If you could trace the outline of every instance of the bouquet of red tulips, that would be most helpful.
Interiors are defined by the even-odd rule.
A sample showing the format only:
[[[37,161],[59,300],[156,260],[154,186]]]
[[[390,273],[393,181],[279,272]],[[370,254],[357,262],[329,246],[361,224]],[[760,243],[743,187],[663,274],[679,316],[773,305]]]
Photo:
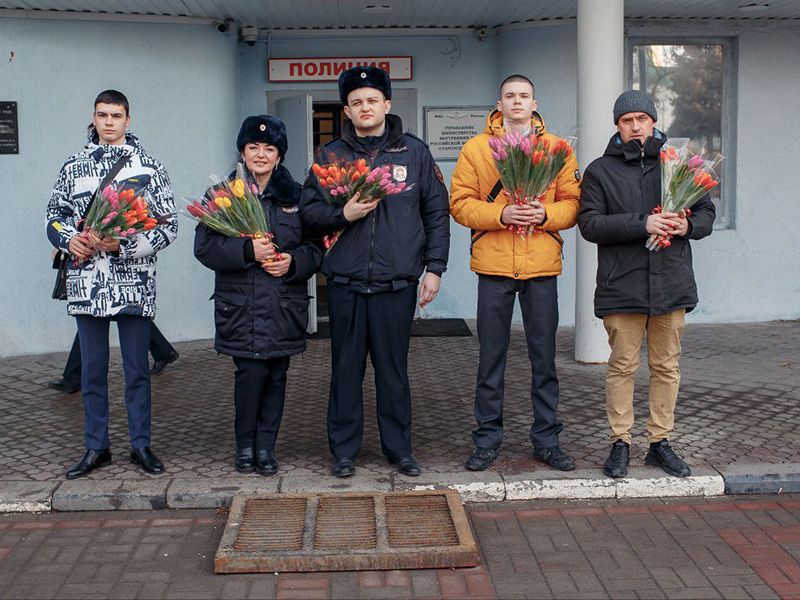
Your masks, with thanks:
[[[513,203],[520,205],[540,204],[544,194],[563,167],[573,150],[569,141],[560,138],[554,145],[547,137],[509,132],[501,137],[489,137],[489,145],[504,188]],[[535,226],[509,225],[509,229],[515,231],[524,239],[535,231]]]
[[[723,158],[718,152],[704,158],[697,145],[685,139],[676,140],[672,143],[664,145],[660,153],[661,179],[661,204],[652,211],[656,213],[664,212],[677,213],[683,211],[687,216],[691,214],[691,206],[720,184],[714,172]],[[671,236],[665,235],[651,234],[646,243],[646,247],[651,251],[658,251],[671,245]]]
[[[186,200],[186,214],[210,228],[229,237],[247,237],[255,239],[265,238],[272,240],[273,236],[269,229],[268,220],[258,195],[258,189],[255,183],[248,183],[243,167],[240,163],[237,167],[236,176],[231,180],[220,180],[208,191],[202,200]],[[281,259],[278,253],[275,258]]]
[[[326,200],[331,204],[342,206],[352,199],[356,194],[360,194],[358,203],[368,203],[412,189],[413,185],[409,186],[403,181],[398,181],[397,177],[402,173],[402,179],[406,177],[405,167],[390,165],[371,168],[363,158],[352,162],[334,161],[324,165],[314,163],[311,170],[317,178]],[[329,236],[324,236],[323,241],[326,250],[330,250],[340,236],[343,229]]]

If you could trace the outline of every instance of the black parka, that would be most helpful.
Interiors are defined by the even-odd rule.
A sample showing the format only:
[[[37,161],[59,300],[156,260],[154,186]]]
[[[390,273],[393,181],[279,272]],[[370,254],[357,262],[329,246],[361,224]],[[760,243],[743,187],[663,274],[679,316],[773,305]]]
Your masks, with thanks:
[[[646,231],[646,219],[660,203],[661,191],[659,152],[667,137],[657,129],[643,146],[636,140],[623,143],[618,133],[612,137],[603,156],[592,162],[585,171],[581,188],[581,207],[578,217],[578,226],[585,239],[598,245],[598,265],[595,296],[595,315],[601,318],[607,314],[624,313],[665,314],[681,308],[691,311],[698,302],[697,289],[692,266],[692,255],[689,239],[700,239],[711,234],[715,215],[715,208],[708,193],[692,207],[687,237],[673,237],[671,246],[654,253],[644,247],[649,235]]]
[[[321,244],[305,237],[298,207],[300,188],[285,167],[280,165],[275,168],[267,186],[260,197],[279,252],[291,254],[293,259],[287,276],[276,278],[266,273],[254,258],[252,242],[249,238],[230,238],[199,223],[195,232],[194,254],[201,263],[215,271],[215,290],[212,297],[215,307],[215,348],[218,352],[232,356],[259,359],[266,359],[292,355],[303,351],[306,347],[305,332],[308,321],[309,297],[307,291],[307,281],[319,268],[322,257]]]
[[[365,293],[395,290],[416,284],[424,269],[440,275],[445,271],[449,253],[449,199],[441,174],[426,144],[411,134],[403,133],[401,119],[391,114],[386,116],[386,130],[381,138],[357,138],[351,121],[345,123],[343,135],[322,147],[316,159],[319,164],[363,158],[373,167],[391,164],[395,173],[404,178],[408,190],[385,198],[364,218],[349,224],[344,217],[342,207],[327,203],[315,175],[310,171],[302,192],[301,207],[304,221],[319,231],[327,233],[344,230],[337,242],[325,255],[322,271],[334,285],[340,285]]]

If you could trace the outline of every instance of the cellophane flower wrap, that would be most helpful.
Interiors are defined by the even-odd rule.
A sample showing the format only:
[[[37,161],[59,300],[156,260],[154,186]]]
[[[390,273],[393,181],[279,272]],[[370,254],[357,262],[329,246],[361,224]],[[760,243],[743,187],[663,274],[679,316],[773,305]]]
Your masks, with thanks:
[[[80,235],[87,237],[91,233],[104,238],[124,239],[133,236],[142,231],[154,229],[160,221],[149,213],[149,209],[151,196],[145,187],[136,184],[134,180],[127,180],[120,183],[113,182],[97,192],[90,209],[84,220],[83,229]]]
[[[312,171],[316,177],[327,203],[343,207],[357,193],[361,194],[356,202],[363,203],[368,203],[412,189],[414,185],[408,185],[402,181],[397,181],[393,174],[395,170],[394,165],[389,164],[373,168],[363,158],[348,162],[339,160],[332,156],[330,162],[325,164],[313,163]],[[339,230],[332,235],[324,236],[323,241],[325,248],[329,251],[339,238],[343,230]]]
[[[719,184],[716,172],[723,156],[718,153],[705,153],[699,145],[687,139],[677,138],[662,147],[660,154],[661,182],[661,204],[654,209],[654,213],[666,212],[678,213],[682,210],[686,211],[687,216],[691,214],[691,207]],[[650,234],[645,246],[651,251],[658,251],[671,245],[671,235]]]
[[[561,139],[553,143],[546,137],[533,134],[527,135],[512,132],[508,132],[499,137],[489,136],[489,145],[504,188],[511,201],[518,205],[541,203],[546,191],[565,164],[573,150],[572,146],[573,140]],[[509,230],[515,231],[524,239],[536,231],[535,226],[508,225]]]
[[[215,183],[202,200],[186,200],[185,214],[208,227],[228,237],[245,237],[255,239],[265,238],[272,241],[274,237],[270,230],[267,216],[259,198],[258,187],[245,172],[243,165],[238,163],[235,178],[229,180],[212,177]],[[275,258],[280,260],[280,254]]]

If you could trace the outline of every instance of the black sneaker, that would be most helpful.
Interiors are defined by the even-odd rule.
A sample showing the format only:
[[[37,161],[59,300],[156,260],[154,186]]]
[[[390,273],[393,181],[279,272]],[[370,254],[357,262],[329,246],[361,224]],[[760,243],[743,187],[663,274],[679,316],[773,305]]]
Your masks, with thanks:
[[[534,447],[533,452],[534,457],[546,463],[554,469],[562,471],[570,471],[575,469],[575,464],[573,459],[557,446],[545,448],[538,448]]]
[[[659,467],[667,473],[677,477],[685,477],[691,475],[691,471],[688,465],[671,447],[668,440],[663,440],[650,444],[649,450],[645,458],[646,465]]]
[[[497,458],[499,451],[495,448],[488,448],[476,447],[471,454],[465,464],[465,468],[470,471],[482,471],[488,468],[491,463]]]
[[[622,478],[627,476],[630,457],[630,445],[622,440],[616,440],[612,445],[610,453],[603,466],[603,471],[606,476],[613,478]]]

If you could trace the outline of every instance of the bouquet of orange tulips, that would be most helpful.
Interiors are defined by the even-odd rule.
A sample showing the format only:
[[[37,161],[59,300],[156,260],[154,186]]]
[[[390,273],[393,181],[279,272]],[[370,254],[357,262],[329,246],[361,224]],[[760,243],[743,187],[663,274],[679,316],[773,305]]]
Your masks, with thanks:
[[[258,189],[254,183],[248,183],[243,167],[239,164],[234,178],[230,180],[220,180],[208,191],[203,199],[186,201],[186,214],[210,228],[229,237],[247,237],[255,239],[265,238],[272,240],[273,236],[269,229],[268,220],[258,195]]]
[[[142,231],[151,230],[157,226],[158,220],[149,214],[148,193],[146,189],[131,185],[129,179],[121,183],[111,183],[102,190],[98,190],[97,194],[84,221],[83,231],[79,234],[87,238],[91,232],[102,238],[109,238],[120,239],[130,237]]]
[[[719,184],[715,174],[716,169],[723,158],[720,154],[715,153],[706,158],[702,157],[703,152],[697,145],[685,139],[676,139],[670,144],[665,144],[660,153],[661,179],[661,204],[652,211],[656,213],[664,212],[677,213],[683,211],[686,216],[690,215],[692,206]],[[646,243],[646,247],[651,251],[658,251],[671,245],[671,236],[666,235],[651,234]]]
[[[315,163],[312,166],[312,171],[317,178],[326,200],[332,204],[342,206],[352,199],[356,194],[360,194],[357,202],[362,203],[368,203],[412,189],[413,185],[409,186],[403,181],[397,181],[394,173],[399,173],[400,168],[389,164],[379,167],[371,168],[364,158],[352,162],[336,161],[323,165]],[[324,247],[329,250],[339,238],[343,229],[329,236],[323,236]]]

